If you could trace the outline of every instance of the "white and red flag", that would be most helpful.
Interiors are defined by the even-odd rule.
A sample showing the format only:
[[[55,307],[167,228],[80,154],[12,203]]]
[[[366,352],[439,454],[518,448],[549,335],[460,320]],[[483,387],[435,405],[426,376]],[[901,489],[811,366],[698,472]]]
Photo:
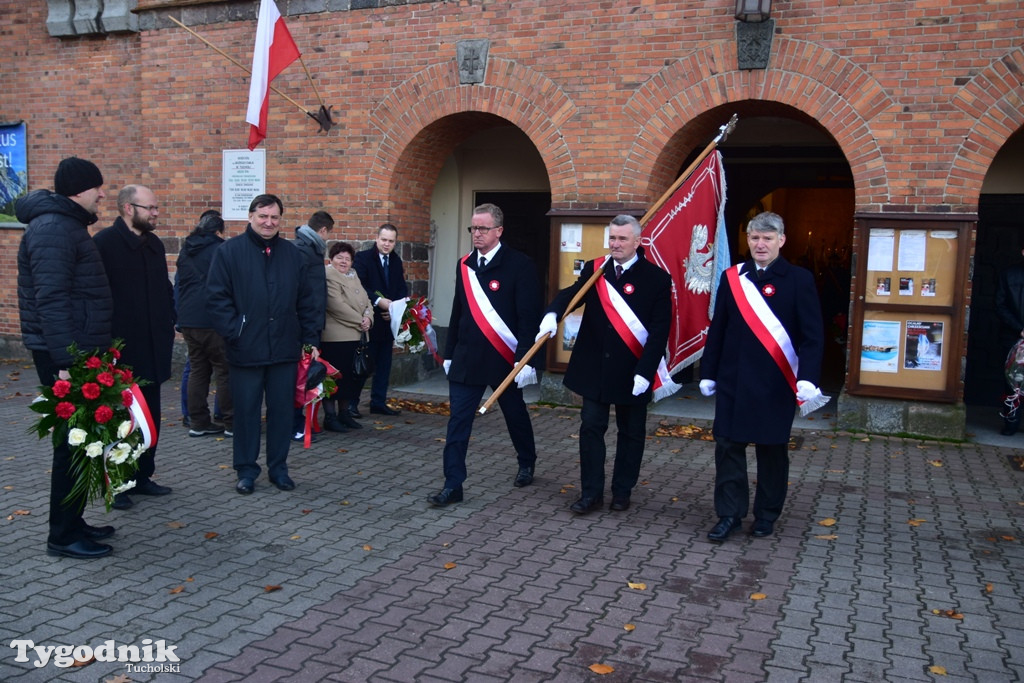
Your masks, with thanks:
[[[641,238],[648,259],[669,273],[673,281],[673,321],[667,349],[668,373],[674,374],[697,361],[702,354],[713,310],[714,298],[721,273],[731,264],[724,224],[724,209],[726,197],[725,176],[720,152],[713,150],[644,225]]]
[[[246,120],[250,125],[248,148],[252,151],[266,136],[270,84],[278,74],[294,61],[300,57],[300,53],[290,33],[287,28],[274,0],[261,0],[252,66],[249,99]]]

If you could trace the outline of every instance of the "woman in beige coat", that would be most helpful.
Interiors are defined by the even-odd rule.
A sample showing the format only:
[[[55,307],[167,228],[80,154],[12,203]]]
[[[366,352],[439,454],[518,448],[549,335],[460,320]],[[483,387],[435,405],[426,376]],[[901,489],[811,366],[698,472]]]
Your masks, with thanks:
[[[330,248],[328,254],[330,262],[326,267],[327,302],[325,327],[321,336],[321,355],[342,373],[337,393],[324,401],[325,416],[324,425],[327,430],[344,432],[351,428],[361,428],[361,424],[348,414],[347,407],[351,399],[357,397],[361,382],[354,379],[353,366],[354,354],[362,333],[369,329],[373,320],[372,306],[356,273],[351,268],[355,254],[354,248],[346,242],[336,242]]]

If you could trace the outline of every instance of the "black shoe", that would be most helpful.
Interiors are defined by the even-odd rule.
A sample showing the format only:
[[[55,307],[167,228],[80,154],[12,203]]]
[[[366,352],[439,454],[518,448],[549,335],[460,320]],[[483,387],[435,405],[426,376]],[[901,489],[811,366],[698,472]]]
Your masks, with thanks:
[[[111,526],[94,527],[87,524],[82,527],[82,533],[85,538],[91,541],[98,541],[112,536],[115,532],[115,527]]]
[[[514,481],[514,487],[525,487],[533,482],[534,467],[520,467]]]
[[[254,481],[252,478],[244,477],[238,480],[235,488],[238,493],[245,495],[252,494],[254,491]]]
[[[343,433],[350,431],[348,427],[337,415],[326,415],[323,424],[324,428],[328,431]]]
[[[271,483],[280,490],[285,491],[290,491],[295,489],[295,482],[286,474],[274,479],[270,479]]]
[[[365,416],[359,412],[358,408],[349,408],[348,413],[349,417],[360,419]]]
[[[125,493],[119,493],[114,496],[114,499],[112,505],[112,509],[121,510],[126,510],[133,507],[134,503],[130,497]]]
[[[345,426],[350,429],[362,429],[363,427],[351,414],[347,413],[345,414],[341,414],[337,416],[339,421]]]
[[[153,496],[163,496],[172,493],[172,488],[160,485],[150,480],[145,480],[138,483],[131,490],[133,494]]]
[[[401,414],[401,411],[393,409],[386,405],[381,406],[377,406],[371,405],[369,412],[372,414],[377,414],[391,416],[396,416]]]
[[[449,488],[443,488],[440,492],[435,495],[428,497],[427,502],[434,507],[444,507],[454,503],[458,503],[463,501],[463,492],[462,488],[453,489]]]
[[[82,539],[66,545],[60,545],[49,542],[47,544],[47,554],[53,556],[61,556],[79,559],[89,559],[109,556],[112,552],[112,546],[97,543],[87,538]]]
[[[603,504],[603,496],[591,497],[584,496],[570,506],[570,511],[577,514],[586,514],[599,509]]]
[[[613,496],[612,501],[609,507],[610,511],[625,511],[629,509],[631,502],[629,496]]]
[[[1004,421],[1004,425],[1000,432],[1001,435],[1007,436],[1011,436],[1015,434],[1018,430],[1020,424],[1019,420],[1011,422],[1012,421]]]
[[[753,525],[751,533],[753,537],[761,538],[771,536],[774,531],[774,522],[762,519],[756,519]]]
[[[721,517],[719,521],[712,530],[708,532],[707,536],[710,541],[721,542],[727,539],[729,535],[741,525],[741,519],[733,517]]]
[[[204,428],[197,429],[193,428],[189,430],[189,437],[199,437],[211,435],[221,434],[225,432],[225,428],[223,426],[212,424],[211,426]]]

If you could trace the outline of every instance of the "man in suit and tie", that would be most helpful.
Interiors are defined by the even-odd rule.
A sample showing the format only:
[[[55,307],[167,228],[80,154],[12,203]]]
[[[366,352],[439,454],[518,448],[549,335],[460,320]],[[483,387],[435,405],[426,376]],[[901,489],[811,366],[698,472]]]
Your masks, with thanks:
[[[408,289],[400,256],[395,251],[397,240],[397,228],[388,222],[380,226],[374,245],[356,254],[353,266],[374,307],[374,321],[369,334],[370,346],[375,368],[371,383],[370,412],[390,416],[398,415],[400,411],[390,408],[387,404],[387,394],[391,371],[394,337],[391,330],[388,309],[393,300],[399,300],[408,296]],[[359,396],[358,392],[350,405],[349,412],[352,417],[362,417],[358,410]]]
[[[646,438],[647,407],[655,391],[672,384],[663,361],[672,319],[671,275],[644,258],[641,246],[641,224],[631,215],[618,215],[609,223],[609,255],[586,263],[576,282],[556,295],[541,322],[536,339],[557,334],[557,321],[567,312],[568,305],[598,267],[604,265],[603,274],[576,305],[586,305],[563,384],[582,397],[580,440],[581,497],[569,507],[573,513],[586,514],[603,506],[606,449],[605,434],[609,425],[610,406],[614,404],[618,434],[611,486],[611,511],[626,511],[630,506],[631,492],[638,479]]]
[[[463,501],[463,483],[467,476],[466,457],[474,417],[487,386],[497,387],[531,347],[541,308],[540,282],[533,262],[524,254],[501,244],[503,213],[495,204],[484,204],[475,208],[468,230],[475,249],[458,263],[455,292],[443,364],[449,381],[450,413],[443,456],[444,484],[441,490],[427,499],[432,506],[442,507]],[[518,488],[533,482],[536,457],[534,434],[521,389],[537,381],[536,366],[526,366],[498,400],[519,465],[513,484]]]

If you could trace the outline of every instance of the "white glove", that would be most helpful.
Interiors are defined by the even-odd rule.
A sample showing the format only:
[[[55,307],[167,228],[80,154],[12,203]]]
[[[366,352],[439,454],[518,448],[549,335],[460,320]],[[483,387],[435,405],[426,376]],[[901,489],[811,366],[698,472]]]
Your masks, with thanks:
[[[699,388],[702,395],[706,397],[710,397],[716,393],[716,380],[704,379],[699,382]]]
[[[557,332],[557,316],[553,313],[547,313],[543,318],[540,324],[538,333],[535,337],[535,341],[538,341],[543,338],[548,337],[554,337]]]
[[[451,359],[447,359],[443,361],[443,368],[446,375],[447,376],[449,372],[450,368],[452,362]]]
[[[796,386],[797,390],[796,397],[798,401],[805,402],[814,398],[820,394],[820,390],[811,382],[804,380],[796,381]]]
[[[639,375],[634,375],[632,394],[634,396],[639,396],[645,392],[650,386],[650,382],[646,379]]]
[[[534,367],[528,364],[515,378],[516,384],[518,388],[522,389],[531,384],[536,384],[538,380],[536,371]],[[520,363],[516,363],[517,368]]]

